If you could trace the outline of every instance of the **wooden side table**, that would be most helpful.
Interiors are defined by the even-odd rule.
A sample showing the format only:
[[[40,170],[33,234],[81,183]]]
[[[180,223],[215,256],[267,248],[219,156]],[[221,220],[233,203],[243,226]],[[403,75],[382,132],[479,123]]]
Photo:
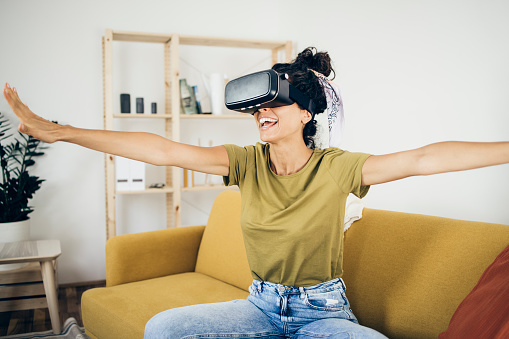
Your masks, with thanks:
[[[0,312],[18,310],[48,307],[53,331],[56,334],[60,334],[61,326],[59,317],[57,284],[56,273],[57,273],[56,260],[61,253],[60,243],[59,240],[41,240],[37,241],[27,241],[7,243],[0,243],[0,264],[25,263],[29,263],[29,266],[17,270],[0,272],[0,307]],[[28,297],[40,295],[45,294],[46,298],[26,298]],[[42,276],[43,291],[41,291],[40,281]]]

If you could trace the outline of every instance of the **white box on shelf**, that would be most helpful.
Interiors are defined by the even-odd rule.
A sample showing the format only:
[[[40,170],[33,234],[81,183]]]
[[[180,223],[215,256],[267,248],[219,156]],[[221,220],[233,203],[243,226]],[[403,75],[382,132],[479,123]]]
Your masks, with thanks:
[[[116,191],[128,191],[145,190],[145,163],[138,161],[117,156],[115,157],[116,183]]]
[[[119,191],[126,191],[130,190],[129,177],[129,162],[130,160],[125,158],[116,156],[115,159],[116,184],[116,190]]]
[[[139,161],[131,160],[130,161],[130,180],[129,182],[131,191],[142,190],[146,189],[145,188],[145,163]]]

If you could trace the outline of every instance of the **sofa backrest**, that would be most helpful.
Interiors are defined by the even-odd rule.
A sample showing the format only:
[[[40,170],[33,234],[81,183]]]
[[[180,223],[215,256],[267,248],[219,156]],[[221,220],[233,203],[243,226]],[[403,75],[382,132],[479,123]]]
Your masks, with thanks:
[[[505,225],[484,223],[405,213],[365,209],[361,220],[354,223],[345,235],[344,264],[344,278],[347,288],[346,294],[351,303],[353,311],[363,325],[377,329],[390,338],[437,338],[439,333],[446,330],[454,311],[476,284],[484,271],[504,248],[509,245],[509,226]]]
[[[215,200],[203,235],[197,259],[195,271],[211,276],[247,291],[253,280],[251,276],[240,226],[241,197],[239,191],[228,190],[219,194]]]

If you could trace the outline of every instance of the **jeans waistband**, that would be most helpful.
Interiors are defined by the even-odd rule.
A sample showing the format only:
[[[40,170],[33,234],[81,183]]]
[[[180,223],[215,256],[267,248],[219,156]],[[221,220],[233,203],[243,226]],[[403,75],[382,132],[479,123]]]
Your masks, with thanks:
[[[344,290],[346,290],[346,287],[342,278],[337,278],[332,280],[321,283],[316,285],[305,287],[290,286],[268,282],[266,281],[253,280],[252,288],[261,292],[265,290],[277,292],[279,294],[292,294],[315,293],[320,293],[325,292],[336,289],[338,286]]]

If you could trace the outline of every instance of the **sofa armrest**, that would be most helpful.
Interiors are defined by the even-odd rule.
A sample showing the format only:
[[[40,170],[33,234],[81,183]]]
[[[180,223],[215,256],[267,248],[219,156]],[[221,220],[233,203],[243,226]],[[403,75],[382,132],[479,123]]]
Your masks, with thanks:
[[[116,236],[109,239],[106,245],[106,286],[111,286],[175,274],[194,271],[198,252],[205,226],[194,226],[192,227],[182,227],[163,230]]]

